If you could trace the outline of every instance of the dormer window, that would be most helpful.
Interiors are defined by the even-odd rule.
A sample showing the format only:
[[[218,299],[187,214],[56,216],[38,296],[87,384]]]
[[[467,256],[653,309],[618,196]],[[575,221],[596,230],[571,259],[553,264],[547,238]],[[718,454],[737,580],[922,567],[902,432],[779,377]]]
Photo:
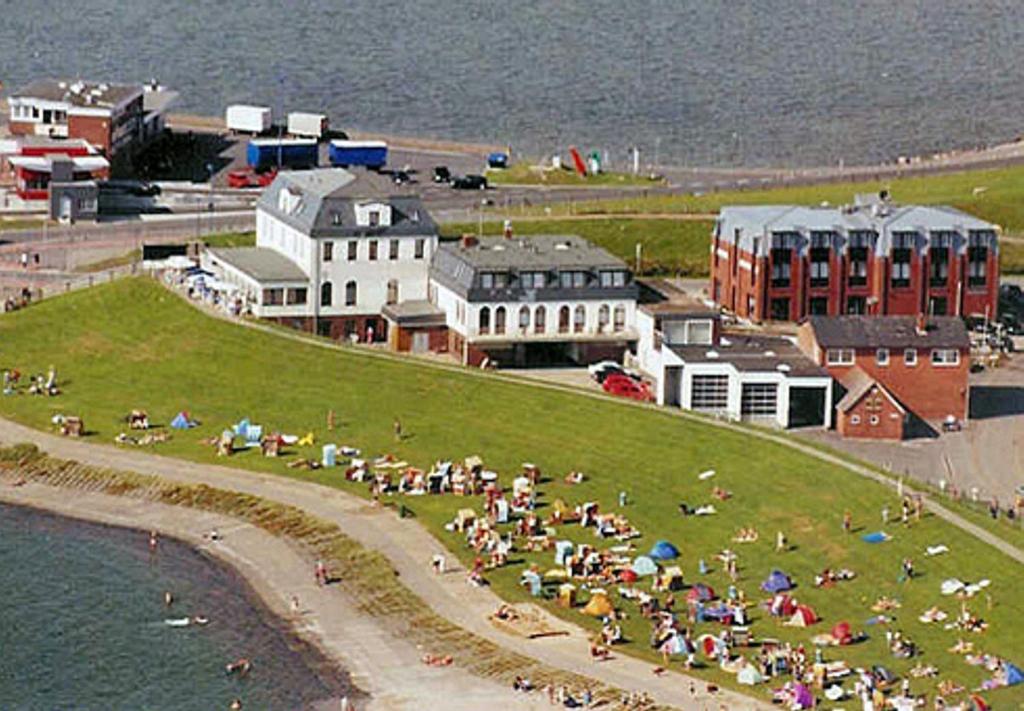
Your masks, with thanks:
[[[485,272],[480,275],[480,286],[484,289],[497,289],[506,288],[508,284],[508,274],[504,272]]]
[[[363,227],[387,227],[391,226],[393,222],[392,215],[392,208],[388,203],[375,202],[359,203],[354,206],[357,225]]]
[[[337,226],[342,224],[342,214],[336,211],[331,211],[331,221],[333,225]]]
[[[380,211],[375,210],[371,210],[368,214],[369,226],[376,227],[380,225]]]
[[[585,288],[587,281],[587,273],[583,271],[564,271],[559,274],[561,288]]]
[[[603,287],[624,287],[626,284],[626,272],[618,270],[616,271],[604,271],[600,272],[600,285]]]

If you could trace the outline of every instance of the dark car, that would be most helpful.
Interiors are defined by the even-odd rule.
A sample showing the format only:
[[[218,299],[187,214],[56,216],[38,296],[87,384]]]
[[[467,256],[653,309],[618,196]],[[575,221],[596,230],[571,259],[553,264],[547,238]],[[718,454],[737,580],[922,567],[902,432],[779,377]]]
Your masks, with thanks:
[[[153,197],[158,195],[162,192],[159,186],[145,181],[129,180],[109,180],[99,186],[103,189],[112,192],[120,192],[139,197]]]
[[[476,174],[471,174],[455,178],[450,182],[453,189],[468,190],[474,189],[485,190],[489,187],[487,180],[484,176]]]
[[[450,182],[452,176],[447,166],[434,166],[433,181],[436,183],[446,183]]]
[[[406,171],[402,170],[398,170],[393,172],[392,176],[393,182],[397,185],[401,185],[411,183],[413,179],[411,175]]]

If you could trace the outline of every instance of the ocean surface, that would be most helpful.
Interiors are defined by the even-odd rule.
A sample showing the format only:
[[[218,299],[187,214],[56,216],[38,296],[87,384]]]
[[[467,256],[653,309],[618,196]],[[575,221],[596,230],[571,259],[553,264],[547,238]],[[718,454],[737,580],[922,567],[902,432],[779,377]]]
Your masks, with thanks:
[[[146,533],[84,523],[27,509],[0,505],[0,708],[23,711],[88,710],[175,711],[225,709],[237,696],[247,709],[273,710],[318,709],[347,691],[345,681],[313,650],[295,639],[254,599],[254,594],[232,570],[185,545],[161,538],[156,556],[150,557]],[[242,655],[253,661],[253,671],[244,679],[226,676],[224,666]],[[169,627],[163,620],[200,614],[211,619],[205,627]],[[163,604],[164,590],[172,590],[176,600],[169,612]]]
[[[788,165],[862,163],[1004,141],[1024,132],[1024,13],[1019,0],[630,0],[519,0],[512,2],[445,0],[362,0],[248,1],[85,0],[59,3],[0,0],[0,78],[9,89],[38,76],[63,76],[140,81],[153,77],[182,92],[178,110],[221,115],[229,102],[258,102],[278,109],[327,111],[335,127],[499,143],[539,156],[574,145],[607,152],[612,164],[623,164],[629,146],[640,146],[644,160],[670,165]]]

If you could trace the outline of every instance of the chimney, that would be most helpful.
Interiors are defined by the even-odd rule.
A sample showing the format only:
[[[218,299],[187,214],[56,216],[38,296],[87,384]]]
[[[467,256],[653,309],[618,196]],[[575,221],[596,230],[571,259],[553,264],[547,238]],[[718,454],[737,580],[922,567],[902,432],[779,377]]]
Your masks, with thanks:
[[[503,235],[506,240],[511,240],[513,236],[513,229],[511,220],[505,219],[503,227]]]
[[[478,240],[476,236],[467,234],[462,236],[461,245],[464,248],[471,248],[477,246]]]
[[[916,331],[917,335],[922,336],[927,335],[927,325],[925,315],[922,313],[918,313],[916,320]]]

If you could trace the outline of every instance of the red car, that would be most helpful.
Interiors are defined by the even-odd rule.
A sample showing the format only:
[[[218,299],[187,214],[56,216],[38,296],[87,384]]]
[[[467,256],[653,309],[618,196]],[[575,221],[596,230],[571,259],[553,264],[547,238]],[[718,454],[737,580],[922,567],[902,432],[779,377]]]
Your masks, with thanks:
[[[611,374],[603,382],[602,387],[605,392],[614,395],[646,402],[650,402],[654,399],[647,385],[643,383],[639,383],[633,379],[627,376],[618,374]]]
[[[273,170],[261,173],[257,173],[251,169],[243,169],[232,171],[228,174],[227,181],[228,186],[234,188],[245,188],[266,187],[270,185],[276,176],[277,171]]]

